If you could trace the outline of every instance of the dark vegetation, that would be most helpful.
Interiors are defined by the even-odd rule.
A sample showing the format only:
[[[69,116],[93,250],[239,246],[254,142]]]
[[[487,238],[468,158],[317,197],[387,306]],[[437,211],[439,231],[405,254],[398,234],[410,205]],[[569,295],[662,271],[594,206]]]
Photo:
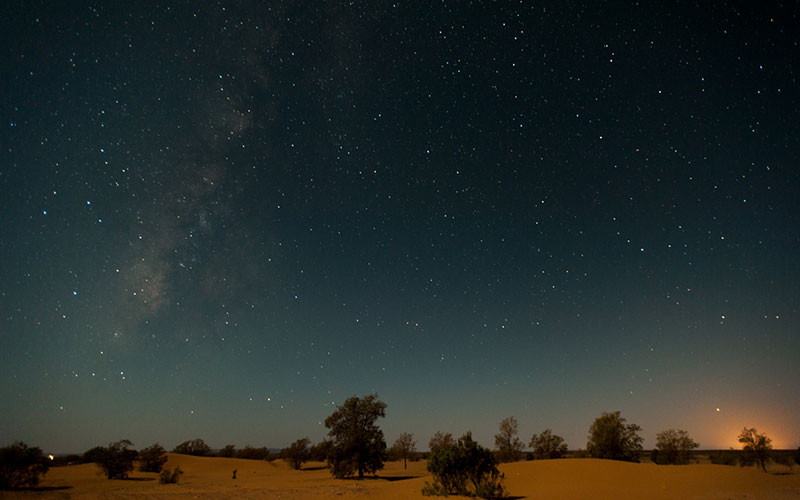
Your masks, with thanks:
[[[270,457],[270,450],[266,447],[257,448],[247,445],[245,447],[235,452],[235,458],[247,459],[254,460],[268,460]]]
[[[348,399],[325,420],[325,425],[329,430],[328,435],[332,441],[328,456],[328,461],[332,474],[338,478],[350,477],[357,474],[358,478],[363,478],[365,474],[373,474],[382,468],[387,458],[386,445],[382,431],[376,424],[377,419],[385,416],[386,404],[379,400],[376,393],[362,398],[355,396]]]
[[[639,462],[639,458],[642,452],[642,446],[643,438],[637,433],[642,429],[636,424],[625,424],[626,419],[620,416],[620,411],[609,413],[605,412],[593,422],[589,431],[590,435],[587,444],[587,449],[590,455],[594,458],[608,459],[635,462]]]
[[[523,445],[518,436],[518,423],[515,417],[511,416],[502,420],[499,425],[499,433],[494,436],[497,452],[497,458],[502,462],[511,462],[520,460],[522,456],[522,451]]]
[[[457,495],[476,496],[480,498],[490,499],[503,497],[505,492],[502,483],[503,476],[497,468],[498,460],[492,451],[481,446],[472,439],[471,433],[468,432],[455,443],[436,447],[431,453],[428,461],[427,470],[433,475],[434,483],[427,483],[422,491],[424,495],[438,495],[442,496]]]
[[[656,448],[652,450],[651,457],[652,461],[658,464],[681,465],[688,464],[691,458],[691,451],[700,445],[693,440],[685,430],[668,429],[657,434],[657,439]]]
[[[738,439],[743,447],[744,455],[756,463],[766,472],[766,462],[770,460],[772,449],[771,439],[764,434],[759,434],[755,428],[744,428]]]
[[[211,456],[211,448],[201,439],[197,438],[195,439],[186,441],[180,444],[173,449],[173,453],[197,456]]]
[[[303,463],[309,460],[311,452],[309,447],[310,441],[306,436],[293,442],[288,448],[284,448],[280,453],[280,457],[287,461],[295,470],[300,470]]]
[[[533,458],[538,459],[554,459],[561,458],[567,453],[567,445],[561,436],[553,434],[549,428],[538,435],[534,433],[528,446],[533,449]]]
[[[132,445],[131,441],[125,439],[109,444],[108,447],[100,448],[94,461],[101,469],[108,479],[125,479],[134,467],[134,462],[138,457],[138,453],[134,450],[128,448]]]
[[[160,473],[167,460],[166,451],[160,444],[156,443],[139,451],[138,455],[139,465],[139,470],[143,472],[149,472]]]
[[[161,471],[159,478],[159,484],[171,484],[178,483],[180,475],[184,473],[183,472],[178,465],[172,471],[165,469]]]
[[[50,465],[50,458],[44,456],[40,448],[36,447],[30,447],[22,442],[16,442],[0,449],[0,489],[28,488],[37,486],[41,476],[47,473]]]

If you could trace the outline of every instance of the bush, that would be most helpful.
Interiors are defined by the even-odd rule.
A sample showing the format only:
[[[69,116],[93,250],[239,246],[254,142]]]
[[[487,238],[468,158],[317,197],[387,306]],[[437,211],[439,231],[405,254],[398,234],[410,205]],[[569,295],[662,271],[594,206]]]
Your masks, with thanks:
[[[253,460],[265,460],[269,459],[270,453],[268,447],[255,448],[251,446],[247,445],[241,449],[236,452],[236,458],[248,459]]]
[[[651,458],[654,463],[661,464],[683,465],[688,464],[691,457],[691,450],[698,447],[698,443],[691,439],[687,432],[683,430],[670,429],[657,434],[657,440],[656,447],[651,454]]]
[[[620,416],[620,411],[609,413],[605,412],[595,420],[590,428],[590,437],[586,447],[593,458],[597,458],[637,462],[642,451],[642,445],[643,439],[637,433],[642,429],[637,425],[633,424],[625,425],[626,420]]]
[[[211,449],[202,439],[196,438],[197,439],[185,441],[174,448],[173,453],[183,454],[197,456],[207,456],[211,454]]]
[[[97,463],[101,460],[105,453],[105,448],[101,446],[96,446],[87,451],[82,455],[82,459],[83,463]]]
[[[771,439],[764,434],[758,434],[755,428],[744,428],[738,439],[743,446],[744,456],[750,460],[759,464],[764,472],[766,472],[766,464],[770,459],[772,451]]]
[[[139,470],[143,472],[153,472],[157,473],[162,471],[163,466],[167,460],[166,451],[162,446],[156,443],[139,451]]]
[[[314,445],[310,448],[309,460],[314,461],[327,461],[330,455],[332,447],[332,442],[328,440],[324,440]]]
[[[711,453],[709,457],[712,464],[725,465],[731,466],[740,465],[740,466],[753,465],[753,461],[747,457],[740,451],[731,449],[729,450],[722,450],[718,452]]]
[[[165,469],[161,471],[159,478],[159,484],[173,484],[178,483],[180,475],[184,473],[183,472],[178,465],[172,471]]]
[[[290,447],[281,450],[281,458],[285,459],[296,470],[301,469],[303,463],[309,459],[310,454],[309,445],[310,441],[307,437],[298,440],[291,444]]]
[[[523,445],[517,436],[518,432],[518,423],[515,417],[511,416],[502,420],[499,425],[499,433],[495,435],[495,445],[497,449],[497,453],[498,459],[502,462],[513,462],[521,459]]]
[[[100,457],[96,462],[108,479],[125,479],[134,467],[134,462],[138,456],[138,452],[127,448],[133,444],[128,440],[122,440],[111,444],[100,452]]]
[[[231,444],[224,446],[224,448],[220,449],[216,456],[220,457],[231,458],[235,456],[236,452],[235,445]]]
[[[567,445],[561,436],[553,434],[550,429],[545,429],[540,435],[534,434],[531,439],[529,445],[534,451],[531,459],[554,459],[561,458],[567,451]]]
[[[44,456],[40,448],[36,447],[28,447],[24,442],[16,442],[0,449],[0,489],[8,489],[26,487],[35,487],[39,482],[40,476],[46,474],[50,465],[50,459]]]
[[[497,466],[497,459],[492,451],[481,446],[472,439],[471,433],[467,432],[455,445],[439,448],[431,453],[428,463],[428,471],[432,473],[434,480],[433,484],[427,483],[421,492],[425,495],[461,495],[476,496],[487,499],[500,498],[505,494],[502,484],[503,475],[499,473]]]
[[[797,452],[794,456],[794,459],[797,464],[800,465],[800,448],[799,446]]]

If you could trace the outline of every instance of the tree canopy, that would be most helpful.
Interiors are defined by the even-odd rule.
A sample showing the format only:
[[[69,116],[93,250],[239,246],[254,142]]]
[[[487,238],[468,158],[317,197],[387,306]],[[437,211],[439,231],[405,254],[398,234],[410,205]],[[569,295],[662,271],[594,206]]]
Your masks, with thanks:
[[[534,434],[529,444],[533,451],[535,459],[552,459],[561,458],[567,451],[567,445],[561,436],[553,434],[550,429],[546,429],[540,435]]]
[[[688,464],[691,457],[691,450],[700,446],[693,440],[685,430],[668,429],[657,434],[657,438],[656,449],[653,450],[652,457],[653,462],[660,464],[668,464],[677,465]]]
[[[626,419],[620,416],[620,410],[610,413],[605,412],[592,423],[589,432],[589,439],[587,443],[587,450],[593,458],[597,458],[638,462],[642,451],[643,438],[637,433],[642,429],[636,424],[625,424]]]
[[[497,453],[498,457],[501,462],[511,462],[521,460],[523,444],[517,436],[518,432],[518,423],[515,417],[511,416],[502,420],[499,425],[499,433],[495,435],[495,445],[497,449]]]
[[[744,428],[737,439],[741,444],[745,453],[751,455],[754,460],[759,464],[764,472],[766,472],[766,462],[770,459],[772,447],[771,439],[764,434],[759,434],[755,428]]]
[[[44,456],[40,448],[36,447],[30,447],[22,442],[16,442],[0,449],[0,489],[8,489],[26,487],[34,487],[38,484],[41,475],[45,475],[49,468],[51,460]]]
[[[377,393],[360,398],[355,396],[348,399],[325,420],[325,425],[329,430],[328,435],[331,441],[331,447],[328,459],[333,476],[341,478],[356,474],[362,479],[365,473],[374,473],[382,469],[387,457],[386,451],[387,447],[382,430],[376,424],[377,419],[385,416],[386,404],[379,400]]]

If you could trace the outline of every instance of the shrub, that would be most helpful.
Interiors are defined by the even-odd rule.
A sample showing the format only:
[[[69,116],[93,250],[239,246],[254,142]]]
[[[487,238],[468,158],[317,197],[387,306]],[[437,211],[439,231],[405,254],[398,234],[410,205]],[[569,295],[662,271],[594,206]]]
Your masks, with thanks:
[[[16,442],[0,449],[0,489],[8,489],[24,487],[35,487],[39,482],[40,476],[46,474],[50,465],[50,459],[44,456],[40,448],[36,447],[28,447],[24,442]]]
[[[764,434],[758,434],[755,428],[744,428],[738,439],[742,444],[745,457],[759,464],[764,472],[766,472],[766,462],[770,460],[772,448],[771,439]]]
[[[431,453],[454,446],[456,443],[451,433],[442,433],[441,431],[437,431],[431,438],[429,442],[429,449]]]
[[[712,464],[734,466],[738,464],[742,465],[743,458],[741,452],[732,449],[730,450],[723,450],[709,454],[709,457]]]
[[[800,465],[800,448],[799,446],[797,452],[794,456],[794,459],[797,464]]]
[[[642,451],[642,445],[643,439],[637,434],[641,429],[638,425],[632,424],[625,425],[626,419],[622,418],[619,411],[609,413],[605,412],[595,420],[590,428],[590,437],[587,443],[587,449],[593,458],[597,458],[637,462]]]
[[[122,440],[117,442],[109,444],[107,448],[102,448],[100,455],[96,462],[108,479],[125,479],[134,467],[134,462],[138,456],[138,452],[127,448],[133,444],[128,440]]]
[[[139,470],[143,472],[161,472],[163,466],[167,460],[166,451],[162,446],[156,443],[139,451]]]
[[[208,456],[211,452],[210,448],[202,439],[196,438],[197,439],[185,441],[177,446],[173,451],[174,453],[198,456]]]
[[[432,473],[434,480],[433,484],[427,483],[421,492],[425,495],[466,495],[489,499],[502,497],[504,493],[502,482],[503,477],[497,469],[497,459],[492,451],[481,446],[472,439],[471,433],[467,432],[455,445],[438,449],[430,454],[427,470]]]
[[[310,451],[309,460],[316,461],[328,461],[332,447],[332,442],[328,440],[324,440],[310,447]]]
[[[683,465],[688,464],[691,457],[691,450],[698,447],[700,445],[692,439],[685,430],[669,429],[657,434],[657,438],[656,449],[652,450],[651,457],[654,463],[661,464]]]
[[[529,446],[534,450],[532,458],[539,459],[552,459],[561,458],[567,451],[567,446],[562,437],[558,435],[552,434],[551,429],[547,429],[539,435],[534,434],[531,439]]]
[[[83,463],[98,463],[103,457],[105,452],[105,448],[101,446],[96,446],[87,451],[82,455],[82,459]]]
[[[303,463],[309,459],[310,453],[309,446],[310,440],[306,437],[295,441],[287,448],[281,450],[281,458],[285,459],[295,470],[301,469]]]
[[[254,460],[267,460],[270,455],[269,449],[267,447],[255,448],[251,446],[247,445],[241,449],[236,452],[236,457],[238,458]]]
[[[216,456],[220,457],[231,458],[235,456],[236,452],[235,445],[231,444],[224,446],[224,448],[220,449]]]
[[[159,478],[159,484],[173,484],[178,483],[180,475],[184,473],[183,472],[178,465],[172,471],[165,469],[161,471]]]

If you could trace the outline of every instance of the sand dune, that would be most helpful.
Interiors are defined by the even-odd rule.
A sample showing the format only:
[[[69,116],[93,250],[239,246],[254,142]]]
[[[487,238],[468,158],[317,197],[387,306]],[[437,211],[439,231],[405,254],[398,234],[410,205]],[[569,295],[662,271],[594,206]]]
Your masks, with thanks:
[[[307,463],[303,471],[295,471],[282,461],[266,462],[239,459],[203,458],[169,454],[168,468],[179,466],[185,471],[179,484],[163,485],[158,483],[157,474],[134,472],[129,480],[110,481],[99,475],[97,467],[91,464],[52,468],[37,491],[0,492],[0,498],[20,499],[37,498],[104,499],[211,498],[296,499],[422,499],[421,490],[426,480],[430,480],[423,462],[410,462],[406,471],[400,463],[387,463],[379,478],[360,481],[333,479],[321,463]],[[563,459],[505,464],[501,468],[506,477],[506,485],[511,497],[532,499],[800,499],[800,471],[797,467],[789,474],[764,473],[757,469],[712,465],[662,466],[589,459]],[[782,466],[773,472],[787,472]],[[237,469],[236,480],[232,478],[233,469]]]

